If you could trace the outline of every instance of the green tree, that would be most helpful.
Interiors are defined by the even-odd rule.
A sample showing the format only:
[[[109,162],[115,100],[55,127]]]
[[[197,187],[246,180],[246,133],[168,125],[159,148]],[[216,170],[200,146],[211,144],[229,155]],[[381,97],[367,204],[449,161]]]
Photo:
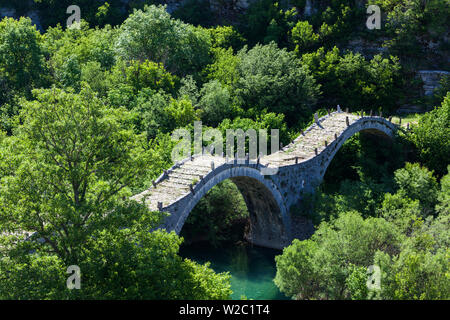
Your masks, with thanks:
[[[210,35],[207,31],[201,28],[197,28],[174,19],[166,11],[164,6],[151,6],[146,6],[144,10],[135,10],[121,26],[116,44],[118,54],[127,60],[138,60],[142,61],[146,59],[163,64],[169,72],[182,76],[200,71],[204,66],[210,62],[210,56],[209,56],[211,45]]]
[[[14,257],[9,257],[2,254],[0,260],[0,271],[2,272],[0,278],[0,297],[2,300],[11,299],[9,300],[18,299],[26,300],[33,299],[65,299],[69,298],[69,291],[66,287],[67,274],[66,273],[67,266],[57,255],[37,254],[28,254],[25,252]]]
[[[386,253],[378,252],[375,256],[375,263],[380,266],[381,271],[381,284],[380,299],[423,299],[427,300],[434,299],[449,299],[450,286],[449,265],[448,263],[450,255],[449,245],[450,233],[448,226],[449,218],[448,212],[443,216],[432,220],[431,223],[425,223],[418,221],[411,236],[402,243],[401,252],[397,255],[390,255]]]
[[[228,299],[231,293],[228,274],[217,274],[206,265],[200,265],[187,259],[181,258],[178,254],[179,246],[183,240],[173,232],[169,234],[161,231],[148,232],[148,224],[139,221],[139,225],[135,224],[130,228],[113,231],[102,231],[94,235],[87,245],[80,269],[84,271],[83,285],[84,283],[83,298],[104,299]]]
[[[315,33],[311,24],[307,21],[299,21],[291,31],[292,37],[291,35],[292,40],[295,45],[295,51],[298,55],[306,52],[315,47],[318,43],[319,39],[319,35]]]
[[[103,0],[99,1],[83,0],[34,0],[34,9],[38,10],[41,22],[45,30],[50,26],[55,26],[58,24],[65,25],[67,19],[69,15],[65,12],[70,5],[78,5],[81,9],[83,19],[93,25],[98,25],[102,26],[106,24],[116,25],[122,22],[126,15],[126,12],[123,12],[123,3],[119,0]]]
[[[274,42],[264,46],[258,45],[249,50],[245,48],[238,52],[239,63],[237,67],[238,79],[234,85],[234,91],[242,105],[245,109],[254,108],[261,110],[267,108],[268,112],[284,113],[289,124],[294,124],[303,117],[306,117],[311,111],[312,106],[315,104],[318,93],[318,87],[308,69],[298,61],[294,54],[284,49],[279,49]]]
[[[279,130],[279,135],[280,141],[286,145],[291,141],[291,137],[284,119],[285,118],[283,114],[269,113],[264,112],[260,115],[256,115],[256,121],[251,118],[242,118],[238,116],[234,120],[226,119],[219,124],[218,129],[222,132],[222,136],[226,138],[226,130],[229,129],[236,130],[241,128],[244,132],[250,129],[254,129],[257,133],[261,129],[266,130],[268,142],[271,140],[271,129],[275,129]]]
[[[360,31],[365,14],[364,10],[362,10],[351,0],[344,1],[327,1],[319,5],[318,13],[311,18],[313,25],[317,28],[321,45],[322,45],[328,48],[336,44],[344,45],[351,36]]]
[[[395,172],[395,181],[399,188],[397,192],[401,197],[409,198],[413,200],[419,200],[422,210],[424,216],[426,216],[434,213],[434,209],[437,202],[438,184],[432,173],[428,169],[417,164],[406,163],[405,168],[400,169]]]
[[[175,93],[176,86],[178,85],[179,79],[165,70],[163,65],[148,60],[140,61],[134,61],[126,62],[120,59],[112,68],[110,73],[108,75],[109,86],[113,88],[118,87],[121,85],[127,85],[133,88],[134,93],[137,93],[143,89],[148,88],[156,92],[161,90],[167,93]]]
[[[139,129],[138,131],[145,131],[149,139],[155,138],[158,133],[171,133],[175,128],[184,127],[200,119],[199,111],[194,109],[192,102],[185,97],[174,99],[170,96],[162,92],[155,93],[151,92],[149,93],[144,93],[139,96],[133,111],[137,119],[135,120]]]
[[[231,95],[227,87],[221,85],[218,80],[212,80],[204,85],[200,92],[201,96],[199,100],[198,105],[201,111],[201,117],[203,122],[207,125],[215,127],[223,120],[227,118],[233,118],[237,114],[238,108],[234,106]]]
[[[212,47],[215,48],[220,48],[227,49],[231,47],[234,51],[242,48],[245,42],[245,40],[241,34],[232,26],[215,26],[217,27],[208,29],[211,35]]]
[[[349,275],[346,279],[346,285],[350,293],[352,300],[364,300],[368,298],[369,292],[367,285],[368,272],[366,268],[362,266],[351,266]]]
[[[23,102],[21,113],[22,124],[15,135],[10,137],[1,136],[0,178],[0,299],[125,299],[227,299],[231,293],[228,274],[216,274],[206,265],[199,265],[177,255],[181,239],[175,233],[169,234],[163,231],[148,232],[159,225],[163,214],[150,212],[144,203],[129,200],[135,186],[139,186],[149,175],[147,164],[156,159],[153,169],[165,161],[146,151],[146,138],[136,134],[129,127],[132,114],[123,108],[110,109],[87,87],[83,87],[79,94],[54,88],[34,91],[36,100]],[[77,264],[82,270],[82,289],[69,291],[66,287],[66,267]],[[160,145],[164,147],[165,143],[161,138]]]
[[[180,87],[178,91],[177,96],[179,98],[184,98],[190,100],[193,105],[195,106],[198,104],[198,100],[200,96],[199,87],[198,89],[197,83],[193,78],[193,77],[189,75],[180,80]]]
[[[288,31],[292,29],[295,24],[295,19],[297,12],[295,8],[288,8],[285,1],[258,0],[251,3],[249,7],[241,18],[241,28],[244,35],[248,40],[250,46],[258,43],[267,44],[274,41],[283,48],[288,45]]]
[[[22,17],[18,21],[11,18],[4,18],[0,22],[0,105],[8,101],[13,95],[12,91],[29,97],[32,88],[46,83],[46,72],[44,54],[42,46],[42,36],[31,23],[31,19]]]
[[[450,153],[450,92],[443,100],[442,105],[429,112],[424,114],[419,120],[418,124],[412,127],[412,132],[409,139],[413,142],[417,149],[419,160],[428,168],[432,170],[440,177],[446,173],[448,162],[448,156]]]
[[[12,138],[16,144],[9,155],[11,163],[16,164],[14,171],[2,178],[2,195],[0,199],[2,203],[2,221],[5,226],[38,233],[58,256],[66,262],[77,257],[79,247],[86,239],[90,233],[90,229],[103,224],[111,218],[104,214],[112,209],[117,200],[129,194],[129,188],[139,175],[145,174],[146,153],[144,148],[143,137],[135,135],[133,131],[124,127],[129,114],[122,109],[109,109],[86,87],[79,95],[55,89],[39,90],[33,92],[37,100],[24,102],[21,117],[23,124],[18,129],[19,135]]]
[[[97,74],[101,74],[110,69],[115,64],[116,60],[115,52],[111,45],[115,41],[116,37],[117,31],[108,26],[102,29],[96,28],[89,28],[88,24],[82,20],[80,29],[70,28],[63,30],[61,26],[49,28],[43,36],[43,46],[49,58],[47,63],[51,72],[55,84],[62,87],[71,87],[77,90],[81,88],[80,82],[83,77],[83,68],[85,74],[88,63],[91,68],[95,64],[97,69]],[[104,80],[105,75],[101,75]]]
[[[436,208],[436,210],[440,213],[450,212],[450,166],[447,167],[447,172],[448,172],[441,180],[441,190],[438,195],[438,204]]]
[[[291,245],[283,249],[283,254],[275,257],[277,271],[274,281],[278,288],[286,295],[295,299],[310,299],[315,297],[320,294],[321,289],[321,283],[323,278],[318,272],[317,268],[311,263],[314,256],[318,249],[316,242],[310,240],[300,241],[298,239],[294,239]]]
[[[413,0],[373,0],[368,3],[379,5],[382,11],[387,13],[385,26],[387,39],[385,43],[389,48],[392,53],[397,55],[411,64],[422,67],[430,65],[422,59],[424,55],[428,56],[432,60],[434,65],[446,65],[446,57],[449,51],[445,47],[445,41],[443,35],[447,32],[448,19],[450,12],[450,7],[447,0],[433,0],[429,1]],[[428,47],[428,43],[434,43],[436,49]]]
[[[175,100],[176,99],[171,99],[170,105],[166,108],[170,121],[174,124],[175,128],[184,127],[193,124],[195,120],[199,120],[198,112],[194,108],[192,104],[189,100],[185,99]]]
[[[212,63],[206,67],[204,71],[208,79],[220,81],[221,84],[231,87],[235,85],[239,77],[237,70],[238,66],[240,62],[240,58],[236,55],[234,55],[232,48],[225,49],[223,48],[214,48],[212,51],[214,57]]]
[[[383,284],[381,298],[386,299],[427,300],[436,299],[449,299],[448,293],[450,288],[450,280],[448,276],[448,267],[449,251],[442,250],[435,255],[424,252],[402,252],[399,257],[392,260],[388,255],[379,253],[376,258],[376,262],[382,268],[384,277],[380,278]]]
[[[387,220],[395,224],[403,233],[407,234],[411,233],[415,223],[418,220],[422,217],[422,212],[419,200],[412,200],[403,194],[399,193],[392,194],[388,193],[385,194],[381,210],[381,216]]]

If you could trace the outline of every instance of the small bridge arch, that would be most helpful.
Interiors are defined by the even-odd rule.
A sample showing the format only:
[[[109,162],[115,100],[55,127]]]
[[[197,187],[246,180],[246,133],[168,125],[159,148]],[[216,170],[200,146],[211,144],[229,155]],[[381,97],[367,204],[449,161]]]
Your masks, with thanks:
[[[359,124],[355,124],[350,126],[343,132],[339,136],[330,146],[330,148],[325,151],[322,156],[324,159],[321,169],[320,181],[321,183],[327,170],[330,164],[334,158],[337,153],[346,141],[357,133],[363,133],[372,135],[389,142],[391,141],[397,129],[395,125],[385,119],[381,118],[382,119],[371,120],[367,119],[367,120],[362,119]]]

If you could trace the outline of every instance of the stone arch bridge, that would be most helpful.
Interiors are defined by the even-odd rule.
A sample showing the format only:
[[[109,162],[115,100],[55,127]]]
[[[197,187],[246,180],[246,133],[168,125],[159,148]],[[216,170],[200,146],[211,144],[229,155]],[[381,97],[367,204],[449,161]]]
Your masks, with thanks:
[[[291,207],[301,205],[302,196],[306,193],[314,192],[315,188],[320,185],[329,164],[344,142],[356,133],[362,131],[382,137],[392,137],[398,126],[381,116],[372,116],[356,115],[344,112],[339,109],[319,119],[315,114],[315,122],[291,143],[275,153],[262,157],[259,161],[228,159],[222,157],[209,155],[197,155],[179,162],[162,174],[150,188],[132,198],[138,201],[144,201],[152,211],[163,211],[169,213],[161,228],[179,233],[191,211],[202,197],[213,187],[222,181],[230,179],[234,182],[242,194],[247,205],[250,216],[250,230],[246,237],[250,242],[260,246],[280,249],[290,244],[296,233],[291,217]],[[276,174],[266,175],[269,169],[275,169]]]

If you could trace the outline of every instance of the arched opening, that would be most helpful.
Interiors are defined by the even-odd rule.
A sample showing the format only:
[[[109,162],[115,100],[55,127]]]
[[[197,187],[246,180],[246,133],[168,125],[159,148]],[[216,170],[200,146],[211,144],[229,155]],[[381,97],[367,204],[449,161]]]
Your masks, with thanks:
[[[219,183],[206,193],[191,211],[182,228],[180,234],[184,239],[184,244],[188,245],[199,242],[207,242],[214,247],[219,247],[224,242],[236,243],[245,239],[245,235],[248,231],[250,224],[248,209],[242,194],[230,178]]]
[[[340,183],[345,180],[356,181],[360,181],[363,179],[369,179],[377,183],[381,182],[391,175],[393,171],[402,165],[404,156],[400,145],[394,138],[389,136],[383,132],[375,129],[366,129],[358,132],[346,140],[334,156],[326,169],[322,184],[323,189],[329,191],[336,191],[339,187]]]
[[[201,263],[210,262],[213,269],[217,272],[230,272],[233,293],[232,298],[239,299],[243,296],[259,299],[286,299],[273,282],[276,271],[274,258],[282,252],[278,249],[271,249],[266,247],[278,241],[281,235],[285,233],[281,210],[273,193],[263,182],[255,178],[246,176],[233,176],[220,182],[210,189],[194,207],[185,221],[180,233],[186,240],[180,250],[180,255]]]
[[[222,240],[227,241],[246,241],[260,246],[278,248],[281,242],[286,240],[287,231],[280,206],[280,199],[275,199],[274,190],[270,190],[264,183],[254,177],[244,176],[233,176],[220,182],[209,190],[198,202],[188,215],[181,230],[180,234],[187,239],[187,243],[198,241],[209,241],[216,245]]]

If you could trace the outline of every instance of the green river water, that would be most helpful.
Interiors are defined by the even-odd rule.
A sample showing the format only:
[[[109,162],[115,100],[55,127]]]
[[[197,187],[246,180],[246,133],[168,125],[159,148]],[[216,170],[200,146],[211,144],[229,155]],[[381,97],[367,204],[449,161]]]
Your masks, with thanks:
[[[230,272],[231,278],[232,299],[240,299],[242,295],[250,299],[260,299],[283,300],[288,298],[281,293],[275,285],[273,281],[276,271],[274,256],[281,254],[281,251],[244,244],[234,245],[230,244],[224,245],[218,248],[213,247],[207,243],[197,243],[184,246],[180,249],[180,255],[200,263],[211,262],[211,267],[217,272]]]

